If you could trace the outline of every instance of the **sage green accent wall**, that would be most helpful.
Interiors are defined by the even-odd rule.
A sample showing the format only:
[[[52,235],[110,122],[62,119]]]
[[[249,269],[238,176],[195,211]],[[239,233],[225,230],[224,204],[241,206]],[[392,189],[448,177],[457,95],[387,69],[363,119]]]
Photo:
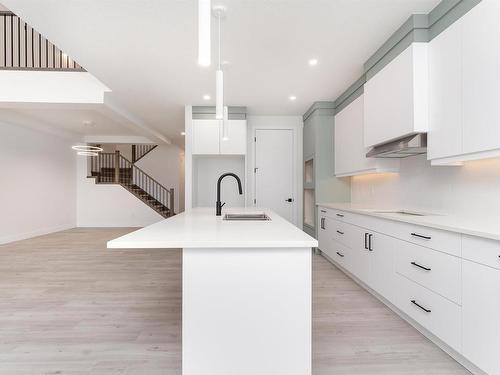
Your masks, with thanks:
[[[334,122],[335,108],[333,102],[315,102],[309,109],[304,116],[304,126],[303,133],[304,145],[303,150],[304,158],[304,162],[313,158],[314,168],[314,180],[315,202],[350,202],[350,180],[347,178],[336,178],[334,174]],[[305,230],[309,229],[304,227]],[[315,226],[317,228],[317,222]]]
[[[350,202],[350,180],[347,178],[336,178],[334,174],[334,115],[333,111],[317,110],[310,116],[308,120],[315,128],[315,139],[316,143],[314,163],[315,167],[316,202]]]

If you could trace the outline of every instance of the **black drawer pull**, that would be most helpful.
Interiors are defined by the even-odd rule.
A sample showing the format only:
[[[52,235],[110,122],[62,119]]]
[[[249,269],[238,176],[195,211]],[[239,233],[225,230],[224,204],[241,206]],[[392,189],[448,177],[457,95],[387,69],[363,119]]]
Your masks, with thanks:
[[[428,240],[432,239],[431,238],[430,236],[426,236],[415,233],[411,233],[412,236]]]
[[[368,235],[368,233],[365,233],[364,236],[365,236],[364,239],[364,247],[367,251],[368,249],[367,241]]]
[[[337,230],[336,232],[342,235],[344,234],[344,232]]]
[[[428,313],[432,312],[431,311],[430,309],[427,309],[419,304],[414,300],[411,300],[411,303],[415,305],[424,311]]]
[[[335,253],[341,257],[344,257],[344,255],[339,252],[337,252]]]
[[[336,216],[340,217],[344,217],[344,215],[342,214],[337,213]]]
[[[326,210],[319,210],[323,213],[326,213]]]
[[[372,240],[373,234],[369,234],[368,237],[368,249],[369,251],[373,251],[372,244]]]
[[[431,268],[428,268],[421,265],[415,262],[411,262],[411,265],[413,265],[417,267],[427,271],[431,271]]]

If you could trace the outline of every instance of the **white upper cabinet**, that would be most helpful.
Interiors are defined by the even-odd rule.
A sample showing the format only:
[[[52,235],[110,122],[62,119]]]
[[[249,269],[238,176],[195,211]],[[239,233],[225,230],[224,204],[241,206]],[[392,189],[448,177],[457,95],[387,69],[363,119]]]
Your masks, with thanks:
[[[219,141],[220,137],[219,130],[220,126],[218,120],[192,120],[192,154],[219,154]]]
[[[242,155],[246,154],[247,140],[247,127],[246,120],[227,120],[228,132],[228,140],[223,140],[223,126],[222,121],[210,119],[212,120],[192,120],[192,154],[211,155],[227,154],[236,155]]]
[[[496,0],[484,0],[463,17],[463,104],[463,153],[469,153],[492,150],[500,148],[500,127],[498,122],[500,111],[498,88],[500,83],[500,1]]]
[[[429,120],[428,143],[428,159],[433,159],[457,155],[462,152],[462,106],[461,77],[462,73],[461,52],[462,20],[458,20],[429,43]]]
[[[395,160],[368,158],[365,156],[368,151],[363,142],[364,116],[364,95],[361,95],[341,111],[335,117],[335,175],[339,177],[380,172],[393,172],[398,170],[399,165],[399,161]]]
[[[228,139],[226,140],[223,139],[222,129],[221,127],[220,150],[220,154],[246,154],[247,144],[247,124],[246,120],[228,120],[227,127],[228,125]]]
[[[428,68],[427,43],[413,43],[404,51],[366,82],[364,89],[364,112],[365,116],[364,135],[364,147],[370,147],[409,135],[421,132],[427,132],[428,128]]]
[[[500,156],[500,126],[496,123],[500,113],[498,96],[500,56],[500,24],[497,19],[500,12],[500,2],[496,0],[483,0],[466,14],[429,43],[429,71],[430,83],[429,88],[430,102],[428,159],[432,160],[433,165],[445,164],[477,159]]]

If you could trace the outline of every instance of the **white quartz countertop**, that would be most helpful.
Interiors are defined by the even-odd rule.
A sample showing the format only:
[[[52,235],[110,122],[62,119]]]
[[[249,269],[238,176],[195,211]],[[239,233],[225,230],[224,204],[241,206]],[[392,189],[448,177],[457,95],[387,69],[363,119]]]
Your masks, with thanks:
[[[450,215],[439,213],[434,213],[426,211],[422,212],[425,216],[415,216],[386,212],[398,210],[395,209],[364,207],[360,205],[348,203],[317,203],[318,206],[329,208],[386,219],[424,226],[449,231],[496,240],[500,240],[500,218],[496,217],[481,217],[473,215],[467,216]],[[407,210],[406,211],[411,212],[414,210]],[[417,210],[413,212],[421,212]]]
[[[108,248],[261,248],[265,247],[284,248],[314,247],[318,246],[318,241],[307,234],[269,209],[241,208],[223,208],[222,217],[215,216],[215,208],[196,208],[151,225],[110,241],[107,244]],[[265,213],[272,219],[268,221],[227,221],[222,219],[225,213]]]

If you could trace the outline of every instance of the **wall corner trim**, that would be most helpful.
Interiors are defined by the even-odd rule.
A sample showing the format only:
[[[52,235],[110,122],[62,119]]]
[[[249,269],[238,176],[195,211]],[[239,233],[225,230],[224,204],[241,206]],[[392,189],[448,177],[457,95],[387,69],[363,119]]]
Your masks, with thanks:
[[[335,109],[335,103],[332,101],[315,101],[304,114],[303,117],[303,121],[306,121],[315,111],[320,110],[329,110],[333,113]]]

